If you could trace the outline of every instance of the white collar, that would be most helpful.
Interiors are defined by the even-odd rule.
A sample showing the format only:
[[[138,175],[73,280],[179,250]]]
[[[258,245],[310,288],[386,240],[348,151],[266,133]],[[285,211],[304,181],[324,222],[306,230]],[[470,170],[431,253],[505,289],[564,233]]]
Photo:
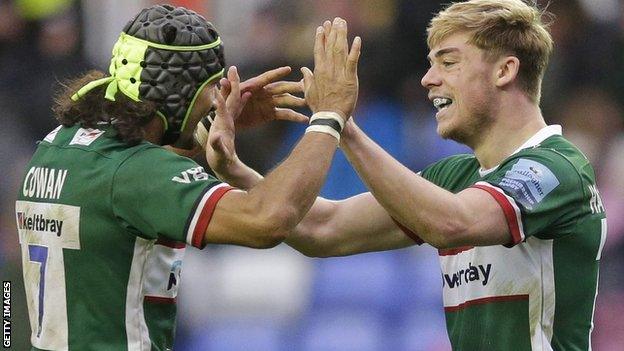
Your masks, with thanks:
[[[524,149],[533,147],[539,144],[548,138],[554,135],[562,135],[562,127],[559,125],[548,125],[540,130],[526,141],[509,156],[511,156],[519,152]],[[479,168],[479,175],[482,177],[496,170],[500,166],[498,165],[488,169]]]

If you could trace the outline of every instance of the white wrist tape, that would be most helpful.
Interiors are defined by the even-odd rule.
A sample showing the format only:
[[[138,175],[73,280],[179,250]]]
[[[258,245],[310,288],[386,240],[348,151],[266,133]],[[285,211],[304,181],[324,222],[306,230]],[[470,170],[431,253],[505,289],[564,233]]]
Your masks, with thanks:
[[[322,111],[314,114],[310,119],[310,126],[306,129],[306,133],[311,132],[319,132],[329,134],[335,137],[340,142],[340,133],[341,133],[345,123],[338,113],[329,111]]]
[[[335,120],[340,126],[340,131],[345,128],[344,127],[345,123],[344,121],[338,113],[331,111],[320,111],[318,112],[313,114],[311,118],[310,119],[310,124],[312,125],[315,120],[320,119],[328,119]]]
[[[325,125],[312,125],[308,127],[307,126],[305,133],[312,132],[318,132],[327,134],[331,135],[337,139],[339,142],[340,140],[340,134],[333,128],[329,126]]]

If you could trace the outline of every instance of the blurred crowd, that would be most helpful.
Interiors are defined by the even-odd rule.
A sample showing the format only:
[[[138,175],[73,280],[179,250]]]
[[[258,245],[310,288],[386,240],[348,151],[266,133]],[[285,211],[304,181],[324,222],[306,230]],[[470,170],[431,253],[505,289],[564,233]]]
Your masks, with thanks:
[[[442,313],[440,273],[435,250],[428,246],[342,258],[310,259],[282,245],[267,251],[221,246],[187,250],[178,305],[177,350],[373,350],[450,350]],[[350,34],[362,36],[363,46],[359,70],[361,90],[355,118],[364,130],[395,157],[415,171],[447,155],[471,151],[463,146],[437,137],[434,110],[419,82],[428,66],[425,27],[432,16],[447,1],[423,0],[181,0],[169,3],[194,9],[216,25],[224,42],[227,63],[237,65],[244,79],[281,64],[293,67],[292,79],[300,79],[299,66],[312,67],[313,29],[325,19],[341,16],[348,21]],[[154,1],[92,0],[0,0],[0,160],[4,176],[0,186],[0,276],[13,282],[13,346],[25,351],[30,330],[21,280],[21,258],[15,222],[14,203],[24,167],[37,144],[56,124],[50,108],[60,83],[90,68],[107,70],[111,47],[124,24],[133,14]],[[548,7],[555,50],[543,83],[542,110],[548,123],[562,124],[564,135],[578,145],[594,165],[608,218],[608,238],[603,253],[594,323],[593,346],[598,351],[621,350],[624,344],[624,218],[624,104],[624,0],[552,0],[538,2]],[[302,134],[304,126],[276,122],[239,134],[237,141],[240,158],[259,171],[267,172],[282,160]],[[321,196],[340,200],[367,190],[341,153],[336,156]]]

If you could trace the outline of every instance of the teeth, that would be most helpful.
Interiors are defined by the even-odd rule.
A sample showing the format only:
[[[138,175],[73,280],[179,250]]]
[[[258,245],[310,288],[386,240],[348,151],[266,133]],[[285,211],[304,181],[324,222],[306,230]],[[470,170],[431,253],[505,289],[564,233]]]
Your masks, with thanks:
[[[438,97],[433,99],[433,104],[436,109],[440,110],[446,107],[452,103],[452,101],[451,99]]]

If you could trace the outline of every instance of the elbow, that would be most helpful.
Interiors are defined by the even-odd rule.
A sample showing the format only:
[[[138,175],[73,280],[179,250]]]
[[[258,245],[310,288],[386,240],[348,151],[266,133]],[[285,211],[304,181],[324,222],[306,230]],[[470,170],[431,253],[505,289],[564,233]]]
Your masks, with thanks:
[[[462,239],[468,231],[468,229],[466,225],[456,220],[449,220],[431,229],[430,233],[428,243],[437,249],[441,250],[455,248],[464,245],[464,240]]]
[[[323,248],[317,247],[298,247],[291,245],[296,250],[300,253],[309,258],[327,258],[341,256],[336,254],[332,252],[334,251],[326,250],[321,249]]]
[[[320,243],[310,243],[307,245],[302,247],[298,247],[295,249],[305,256],[309,258],[326,258],[335,257],[341,255],[336,254],[335,249],[330,247],[325,247]]]
[[[280,244],[284,239],[277,235],[267,235],[265,236],[259,237],[256,241],[256,242],[248,246],[255,249],[269,249],[274,247]]]
[[[349,242],[342,242],[339,240],[332,239],[332,232],[328,232],[317,235],[311,235],[298,245],[293,245],[289,242],[290,245],[306,257],[313,258],[328,258],[346,256],[351,255],[358,252],[353,250],[353,245]]]
[[[335,240],[331,240],[333,232],[331,231],[331,227],[326,223],[315,221],[309,222],[300,224],[289,239],[286,240],[286,243],[305,256],[311,258],[325,258],[337,256],[337,250],[340,246]]]
[[[331,257],[329,256],[325,256],[321,254],[323,253],[317,250],[316,250],[304,248],[297,248],[297,252],[298,251],[305,256],[309,258],[322,258]]]
[[[265,227],[266,228],[259,228],[253,238],[246,246],[256,249],[269,249],[274,247],[278,245],[283,242],[287,238],[287,234],[277,229]]]
[[[253,246],[254,248],[265,249],[272,248],[278,245],[284,241],[292,230],[296,225],[297,217],[296,211],[283,208],[274,208],[270,211],[268,211],[258,219],[258,226],[256,238],[257,243]]]
[[[284,241],[287,237],[288,232],[278,226],[272,225],[267,224],[259,227],[254,238],[253,243],[250,243],[250,247],[258,249],[269,249],[274,247],[278,245]]]

